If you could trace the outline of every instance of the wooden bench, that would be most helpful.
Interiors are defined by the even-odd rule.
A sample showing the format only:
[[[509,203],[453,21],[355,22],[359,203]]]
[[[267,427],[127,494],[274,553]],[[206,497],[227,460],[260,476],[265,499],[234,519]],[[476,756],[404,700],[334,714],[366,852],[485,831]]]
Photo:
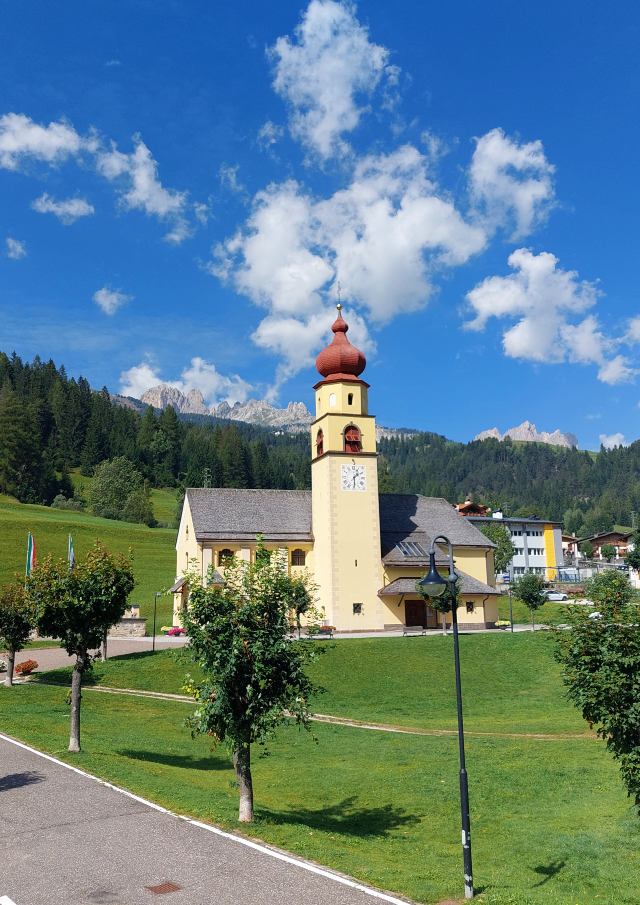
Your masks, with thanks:
[[[312,639],[317,638],[333,638],[333,627],[329,626],[323,626],[318,628],[307,630],[307,634],[308,638]]]
[[[410,635],[424,635],[426,630],[423,626],[419,625],[403,625],[403,636]]]

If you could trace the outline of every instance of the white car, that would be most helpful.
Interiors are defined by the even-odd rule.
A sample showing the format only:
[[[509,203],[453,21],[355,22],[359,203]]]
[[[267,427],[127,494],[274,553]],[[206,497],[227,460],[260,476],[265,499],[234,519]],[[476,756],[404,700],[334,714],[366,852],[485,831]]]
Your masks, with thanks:
[[[551,589],[545,592],[547,600],[556,602],[565,601],[569,599],[566,593]]]

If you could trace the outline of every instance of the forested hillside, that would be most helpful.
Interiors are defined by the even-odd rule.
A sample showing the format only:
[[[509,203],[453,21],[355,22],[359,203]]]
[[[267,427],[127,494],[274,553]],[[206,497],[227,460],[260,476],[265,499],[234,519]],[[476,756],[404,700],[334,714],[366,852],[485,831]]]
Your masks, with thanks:
[[[389,476],[383,478],[388,488],[400,492],[419,492],[460,502],[468,498],[502,509],[510,516],[534,514],[564,522],[566,530],[587,534],[610,529],[614,524],[631,525],[631,511],[640,511],[640,440],[628,447],[601,451],[595,458],[589,452],[535,443],[515,443],[508,439],[501,441],[490,439],[461,444],[432,433],[423,433],[408,439],[382,439],[378,449],[388,464]],[[381,472],[387,470],[383,462]]]
[[[22,502],[50,504],[59,493],[74,496],[68,471],[79,468],[90,477],[98,464],[121,456],[131,461],[150,487],[210,486],[303,489],[310,488],[310,439],[308,434],[282,434],[249,424],[230,422],[204,416],[178,416],[170,406],[160,413],[149,407],[143,413],[113,403],[106,388],[95,393],[84,378],[68,378],[64,368],[37,358],[30,364],[0,352],[0,492],[10,494]],[[632,511],[640,511],[640,440],[629,447],[601,451],[595,458],[588,452],[540,444],[493,440],[457,443],[432,433],[380,440],[380,490],[421,493],[459,502],[468,497],[505,510],[508,515],[534,514],[564,522],[566,529],[585,535],[613,527],[613,523],[631,525]]]

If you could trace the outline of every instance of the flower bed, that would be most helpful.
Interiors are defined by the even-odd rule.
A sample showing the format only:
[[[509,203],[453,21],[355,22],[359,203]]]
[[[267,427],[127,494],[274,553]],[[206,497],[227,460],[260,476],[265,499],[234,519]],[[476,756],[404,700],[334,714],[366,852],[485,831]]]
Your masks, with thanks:
[[[14,671],[15,675],[29,675],[34,669],[38,668],[38,663],[34,660],[28,660],[20,663],[15,666]]]
[[[185,634],[185,630],[181,627],[174,627],[170,629],[169,629],[167,633],[170,636],[180,636]]]

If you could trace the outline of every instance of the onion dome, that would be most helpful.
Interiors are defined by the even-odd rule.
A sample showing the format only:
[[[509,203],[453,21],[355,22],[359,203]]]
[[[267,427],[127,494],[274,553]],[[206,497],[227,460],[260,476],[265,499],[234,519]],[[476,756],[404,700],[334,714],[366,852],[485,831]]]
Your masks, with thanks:
[[[316,366],[319,373],[326,379],[337,379],[341,378],[354,379],[358,377],[366,367],[366,359],[363,353],[350,343],[347,337],[348,325],[341,315],[342,306],[338,304],[338,316],[331,328],[334,334],[331,344],[321,351],[316,360]]]

